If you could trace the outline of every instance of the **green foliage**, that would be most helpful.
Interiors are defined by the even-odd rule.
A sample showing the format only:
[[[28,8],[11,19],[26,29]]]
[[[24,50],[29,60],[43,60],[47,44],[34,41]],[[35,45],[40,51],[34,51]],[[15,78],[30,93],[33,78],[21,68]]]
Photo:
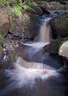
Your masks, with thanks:
[[[14,14],[15,12],[15,15],[19,17],[21,13],[21,12],[22,9],[26,10],[30,10],[35,11],[32,7],[31,9],[31,2],[35,1],[33,0],[23,0],[25,1],[19,0],[1,0],[0,4],[1,6],[5,6],[9,4],[10,5],[11,4],[15,4],[13,8]]]
[[[8,4],[17,3],[17,0],[1,0],[0,3],[1,6],[7,5]]]
[[[25,10],[32,10],[34,12],[36,11],[31,7],[33,3],[34,7],[35,6],[38,4],[36,3],[41,4],[46,4],[46,1],[38,1],[37,3],[33,1],[35,0],[1,0],[0,3],[1,6],[5,6],[9,4],[10,6],[10,4],[14,4],[13,11],[15,14],[15,15],[19,17],[21,15],[21,11],[22,9]]]
[[[28,5],[26,5],[26,4],[21,7],[26,10],[31,10],[35,12],[35,10]]]
[[[23,29],[22,40],[24,40],[24,31]]]
[[[36,11],[28,5],[25,4],[25,5],[22,3],[19,4],[13,8],[13,10],[17,17],[18,16],[19,17],[21,13],[21,9],[29,10]]]
[[[12,14],[13,13],[9,12],[9,18],[12,19]]]
[[[7,5],[8,2],[6,0],[2,0],[1,2],[0,0],[0,5],[2,6]]]
[[[17,17],[18,16],[19,17],[21,13],[21,8],[22,10],[21,6],[18,5],[14,7],[13,10]]]
[[[24,28],[26,28],[26,24],[27,25],[25,21],[24,22]]]
[[[9,4],[10,3],[16,3],[18,1],[16,0],[7,0]]]

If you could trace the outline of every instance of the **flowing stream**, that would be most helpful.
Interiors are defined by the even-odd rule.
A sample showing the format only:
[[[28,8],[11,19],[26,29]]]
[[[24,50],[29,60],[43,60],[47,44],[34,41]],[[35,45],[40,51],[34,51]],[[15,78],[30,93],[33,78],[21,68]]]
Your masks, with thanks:
[[[23,50],[22,51],[20,46],[20,50],[19,48],[17,52],[20,51],[19,56],[17,56],[17,60],[14,64],[13,70],[9,69],[7,69],[5,70],[5,74],[8,79],[6,80],[10,83],[7,86],[0,91],[0,96],[64,96],[63,78],[62,80],[60,73],[54,68],[53,68],[50,66],[45,64],[45,66],[43,62],[43,61],[46,55],[45,54],[43,48],[46,44],[50,43],[51,35],[50,36],[51,28],[49,24],[49,20],[52,18],[47,18],[45,19],[44,19],[40,28],[40,30],[39,35],[35,38],[34,42],[22,43],[21,41],[21,44],[27,46],[24,49],[24,53]],[[45,62],[47,59],[47,58],[51,58],[49,57],[48,56],[50,55],[47,55]],[[55,60],[55,61],[53,60],[54,62],[58,62]],[[24,54],[23,56],[21,55],[20,54]],[[48,61],[48,62],[52,63],[49,61]],[[25,61],[24,59],[25,57]]]
[[[24,43],[22,42],[20,43],[27,46],[27,48],[25,48],[25,50],[24,54],[25,58],[29,61],[33,61],[37,62],[38,61],[42,61],[43,64],[44,54],[45,56],[43,49],[44,46],[50,43],[51,35],[50,37],[51,32],[51,28],[49,22],[49,20],[52,18],[45,18],[44,20],[43,18],[41,25],[40,30],[38,35],[34,40],[33,42]],[[21,52],[22,52],[22,51],[21,50]],[[41,59],[40,60],[40,58],[41,58]],[[34,62],[34,64],[35,64],[35,63]],[[40,66],[40,65],[39,64],[39,66]]]
[[[21,44],[23,44],[27,46],[28,48],[28,46],[31,47],[27,49],[27,53],[29,54],[28,57],[32,58],[31,59],[31,60],[35,60],[37,58],[45,58],[44,57],[43,52],[44,54],[43,48],[44,46],[50,43],[51,37],[51,28],[49,22],[49,20],[52,18],[47,18],[43,19],[43,20],[41,24],[40,30],[38,35],[34,40],[33,42],[23,43],[21,41]],[[39,56],[36,55],[39,53]],[[37,62],[38,59],[36,60]],[[29,58],[28,60],[30,60]],[[30,57],[30,56],[31,56],[32,57]],[[41,56],[42,57],[40,57],[40,56]],[[42,61],[43,61],[44,60],[42,60]],[[41,60],[41,59],[40,59],[40,60]]]

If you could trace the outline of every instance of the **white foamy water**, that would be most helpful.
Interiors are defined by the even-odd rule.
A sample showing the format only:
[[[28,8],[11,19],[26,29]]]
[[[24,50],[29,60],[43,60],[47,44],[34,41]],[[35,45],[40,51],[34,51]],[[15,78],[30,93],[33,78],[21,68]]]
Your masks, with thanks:
[[[30,63],[26,61],[24,59],[24,62],[22,62],[20,57],[18,57],[17,61],[14,65],[13,69],[6,69],[5,72],[5,76],[7,79],[8,80],[4,82],[6,83],[7,81],[7,85],[4,89],[0,90],[0,96],[5,96],[6,93],[6,96],[11,96],[7,94],[14,92],[13,91],[18,89],[20,92],[20,89],[23,93],[24,90],[26,90],[27,93],[27,89],[33,90],[35,90],[35,85],[37,89],[38,88],[42,87],[41,86],[40,84],[40,86],[38,85],[39,83],[42,84],[41,82],[46,83],[42,86],[47,89],[43,92],[45,92],[44,96],[45,96],[45,94],[49,91],[50,93],[50,90],[52,90],[52,93],[53,92],[51,96],[55,95],[53,94],[54,93],[53,91],[54,91],[53,89],[55,88],[51,89],[51,87],[50,82],[50,80],[54,80],[55,81],[54,84],[56,81],[55,82],[56,79],[59,80],[60,75],[61,77],[60,73],[57,73],[59,72],[53,69],[44,69],[43,70],[42,65],[39,69],[38,66],[36,66],[34,62],[33,61],[33,65],[31,66],[31,63],[30,65],[31,61]],[[41,93],[43,91],[39,89],[38,94]],[[22,94],[18,93],[21,95],[19,96],[24,96],[22,92]],[[38,96],[39,96],[39,95],[37,95],[37,92],[36,95],[32,95],[34,96]],[[26,66],[27,65],[30,67],[26,68]],[[18,96],[20,95],[12,95],[14,96]],[[46,95],[46,96],[50,96],[51,95]],[[56,96],[60,96],[60,95],[56,95]],[[34,64],[36,67],[33,66]],[[65,96],[63,95],[61,95],[61,96]],[[40,67],[40,62],[39,65]],[[38,81],[41,80],[40,82]],[[28,93],[29,95],[29,90]],[[53,85],[53,81],[52,84]],[[24,89],[25,87],[26,89]],[[28,94],[27,96],[29,96]],[[40,96],[41,96],[43,95],[40,95]],[[55,80],[54,79],[55,77]]]
[[[6,70],[7,76],[10,77],[10,81],[14,80],[12,81],[17,82],[16,84],[18,85],[15,85],[19,88],[21,88],[25,86],[26,85],[30,86],[32,88],[36,82],[36,79],[40,79],[45,80],[49,79],[51,76],[58,77],[59,74],[54,70],[47,70],[37,69],[33,69],[31,68],[27,69],[19,65],[16,65],[16,69],[14,70]]]
[[[24,43],[20,42],[23,44],[27,46],[31,46],[38,49],[41,48],[42,48],[46,45],[50,43],[48,42],[38,42],[28,43]]]
[[[47,69],[44,69],[43,64],[43,63],[28,62],[23,59],[22,60],[19,56],[17,59],[17,62],[16,62],[13,70],[7,70],[5,71],[8,78],[9,77],[10,77],[9,81],[12,81],[11,85],[13,85],[13,83],[15,83],[15,87],[17,88],[21,88],[27,85],[28,86],[32,88],[36,82],[37,78],[39,80],[40,78],[43,82],[43,80],[47,80],[52,77],[58,77],[59,75],[60,74],[55,71],[57,70],[51,69],[50,70],[49,66],[46,66]],[[37,50],[42,48],[49,43],[50,38],[49,34],[50,30],[49,20],[52,18],[48,18],[47,20],[46,18],[42,25],[40,31],[41,29],[40,33],[40,37],[41,36],[39,40],[41,42],[34,43],[36,42],[30,43],[24,43],[20,42],[23,44],[27,46],[30,46],[37,49]]]
[[[21,88],[27,85],[28,86],[32,88],[36,82],[36,79],[40,80],[38,79],[44,80],[48,80],[49,78],[55,76],[53,77],[58,77],[59,75],[60,74],[55,71],[57,70],[48,69],[44,69],[41,67],[42,68],[37,68],[39,67],[35,65],[36,66],[35,69],[33,65],[34,65],[33,63],[32,67],[29,63],[30,62],[25,61],[25,64],[19,64],[19,60],[18,60],[15,65],[13,70],[7,70],[5,71],[8,78],[9,77],[11,78],[7,81],[10,82],[8,81],[12,81],[12,85],[13,83],[17,84],[15,85],[17,88]],[[26,63],[27,64],[27,66],[31,67],[27,69],[26,67]],[[17,58],[20,59],[20,58],[21,57]],[[39,65],[40,67],[40,64]]]
[[[40,31],[38,35],[35,39],[34,41],[36,41],[36,42],[33,42],[31,43],[30,41],[29,43],[23,43],[21,42],[23,44],[27,46],[31,46],[35,48],[40,49],[40,48],[43,48],[45,45],[49,44],[50,41],[50,31],[51,31],[51,28],[49,23],[49,21],[51,18],[46,18],[46,19],[44,19],[44,21],[42,22],[41,28],[40,28]],[[38,42],[37,42],[38,41]]]

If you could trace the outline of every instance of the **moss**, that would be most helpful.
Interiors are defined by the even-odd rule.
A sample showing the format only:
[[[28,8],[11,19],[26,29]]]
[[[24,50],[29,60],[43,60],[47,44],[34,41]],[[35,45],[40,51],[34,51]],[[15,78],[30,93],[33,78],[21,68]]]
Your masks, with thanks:
[[[4,42],[2,35],[0,33],[0,44]]]
[[[8,23],[4,24],[0,29],[1,31],[1,35],[4,36],[5,36],[10,28],[10,24]]]
[[[62,10],[60,9],[67,10],[68,8],[68,4],[64,5],[57,1],[58,2],[51,2],[50,4],[54,5],[53,6],[53,8],[51,9],[56,10]]]
[[[56,22],[56,28],[59,30],[63,29],[62,30],[68,31],[68,14],[66,14],[64,18],[61,19]]]

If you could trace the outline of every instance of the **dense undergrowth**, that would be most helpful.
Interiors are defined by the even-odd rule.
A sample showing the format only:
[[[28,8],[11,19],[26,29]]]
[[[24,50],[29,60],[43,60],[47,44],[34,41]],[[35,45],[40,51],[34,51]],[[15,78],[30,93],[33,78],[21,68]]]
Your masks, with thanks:
[[[24,10],[31,10],[35,12],[35,11],[32,7],[32,5],[37,6],[39,4],[43,5],[41,4],[47,4],[47,2],[45,1],[37,1],[39,2],[32,0],[1,0],[0,2],[0,6],[5,7],[9,6],[7,5],[12,6],[14,12],[16,16],[20,16],[22,8]]]

